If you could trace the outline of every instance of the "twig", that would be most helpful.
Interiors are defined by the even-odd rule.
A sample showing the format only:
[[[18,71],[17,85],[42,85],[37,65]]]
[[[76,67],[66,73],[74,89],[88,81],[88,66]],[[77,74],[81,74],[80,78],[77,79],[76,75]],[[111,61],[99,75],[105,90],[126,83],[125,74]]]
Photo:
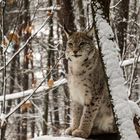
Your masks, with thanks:
[[[133,64],[135,60],[135,58],[129,58],[131,59],[124,60],[119,62],[119,63],[121,67],[125,67]],[[140,58],[138,58],[137,63],[140,63]]]
[[[6,64],[7,67],[13,59],[24,49],[30,40],[34,38],[34,35],[35,37],[37,33],[44,27],[51,17],[51,16],[47,17],[46,19],[41,26],[35,33],[31,35],[20,49],[16,52],[15,53],[11,58]],[[1,66],[0,71],[4,69],[4,67],[2,67]]]
[[[41,85],[46,81],[46,79],[50,73],[51,73],[54,68],[56,68],[57,65],[60,60],[63,56],[63,54],[57,61],[57,62],[50,70],[46,76],[42,81],[34,90],[31,94],[22,100],[16,107],[5,116],[5,120],[9,118],[15,111],[27,101],[32,97],[35,92],[36,94],[36,92]]]
[[[128,96],[130,97],[131,96],[131,92],[133,83],[133,78],[134,80],[135,73],[137,66],[137,65],[139,58],[140,55],[139,50],[139,43],[137,40],[137,44],[134,54],[134,59],[132,72],[131,76],[129,89],[128,92]],[[137,39],[138,41],[139,39],[139,35]]]
[[[2,88],[3,100],[1,109],[2,113],[1,115],[2,117],[5,117],[5,113],[6,109],[5,104],[6,88],[6,66],[5,68],[6,62],[6,54],[4,50],[4,48],[2,48],[2,59],[4,67],[3,71],[3,75],[2,80],[3,80],[2,84]],[[1,17],[1,27],[2,37],[2,41],[4,41],[4,22],[5,14],[6,0],[2,0],[1,3],[2,12]],[[5,134],[6,128],[5,119],[3,118],[2,122],[1,123],[2,126],[1,131],[1,140],[4,140],[5,138]]]
[[[3,72],[3,76],[2,80],[3,79],[2,86],[2,90],[3,98],[2,107],[1,110],[2,108],[2,113],[5,114],[5,108],[6,110],[5,106],[5,102],[6,90],[6,66],[5,68],[6,62],[6,54],[4,50],[4,48],[2,48],[2,56],[3,54],[2,59],[4,67]],[[1,5],[2,9],[2,15],[1,20],[2,30],[1,28],[2,34],[2,40],[4,40],[4,19],[5,13],[6,1],[4,0],[2,2],[2,7]]]
[[[44,118],[43,119],[43,115],[39,108],[33,101],[34,100],[30,100],[33,105],[38,111],[40,113],[38,113],[41,119],[42,119],[46,126],[48,126],[54,129],[57,129],[55,126],[48,124]]]
[[[118,1],[115,5],[114,5],[109,8],[112,9],[118,6],[122,1],[123,0]]]

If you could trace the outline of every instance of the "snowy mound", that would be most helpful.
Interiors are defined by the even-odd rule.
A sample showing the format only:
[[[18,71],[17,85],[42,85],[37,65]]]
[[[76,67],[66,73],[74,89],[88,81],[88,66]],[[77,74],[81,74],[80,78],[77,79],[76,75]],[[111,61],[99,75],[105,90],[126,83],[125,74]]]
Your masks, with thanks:
[[[39,136],[41,137],[37,137],[31,140],[85,140],[81,138],[65,137],[60,137],[46,136]]]

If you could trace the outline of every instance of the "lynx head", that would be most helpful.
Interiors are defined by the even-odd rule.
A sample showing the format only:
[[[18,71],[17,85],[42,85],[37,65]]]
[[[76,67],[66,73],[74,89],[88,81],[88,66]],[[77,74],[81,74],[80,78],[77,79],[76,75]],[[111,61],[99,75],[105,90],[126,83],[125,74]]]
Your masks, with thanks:
[[[88,58],[93,57],[95,50],[96,49],[93,42],[93,37],[91,31],[87,32],[67,32],[69,31],[66,32],[68,40],[67,43],[66,55],[68,59],[73,60],[80,61],[84,61],[86,59],[90,59]]]

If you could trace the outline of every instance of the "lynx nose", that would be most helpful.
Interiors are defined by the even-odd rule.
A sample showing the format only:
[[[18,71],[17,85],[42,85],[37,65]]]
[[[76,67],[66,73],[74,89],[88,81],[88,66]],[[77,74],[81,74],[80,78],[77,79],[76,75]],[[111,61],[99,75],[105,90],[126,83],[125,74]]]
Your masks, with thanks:
[[[76,55],[78,51],[76,50],[73,51],[74,55]]]

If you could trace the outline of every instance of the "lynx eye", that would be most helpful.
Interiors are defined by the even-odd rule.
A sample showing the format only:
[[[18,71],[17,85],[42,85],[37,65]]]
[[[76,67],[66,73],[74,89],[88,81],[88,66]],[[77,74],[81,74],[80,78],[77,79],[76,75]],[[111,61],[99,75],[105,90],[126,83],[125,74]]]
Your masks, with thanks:
[[[74,45],[70,42],[69,41],[68,45],[71,49],[73,46]]]
[[[82,42],[78,45],[81,46],[82,46],[86,44],[86,42]]]

